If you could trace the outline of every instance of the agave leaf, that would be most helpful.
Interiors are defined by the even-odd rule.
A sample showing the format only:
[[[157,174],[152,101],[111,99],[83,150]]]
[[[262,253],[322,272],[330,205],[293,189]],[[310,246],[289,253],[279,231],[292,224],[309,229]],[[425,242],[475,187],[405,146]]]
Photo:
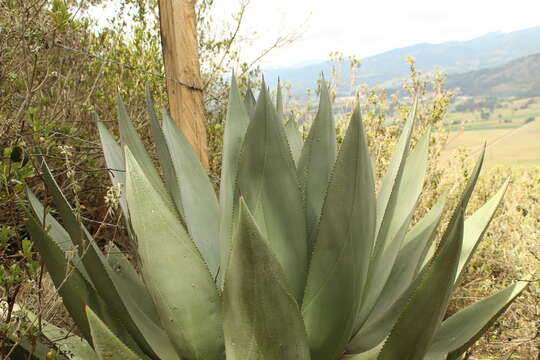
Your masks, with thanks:
[[[120,291],[128,309],[129,313],[138,329],[144,337],[145,341],[153,352],[161,359],[166,359],[177,360],[179,359],[175,349],[171,341],[158,318],[157,311],[147,290],[140,291],[130,283],[119,279],[115,280],[116,285]],[[142,296],[146,296],[146,299],[141,299]]]
[[[52,342],[57,346],[61,353],[70,354],[69,359],[74,360],[97,360],[98,358],[91,345],[83,338],[78,336],[71,332],[67,331],[52,324],[41,318],[41,332]],[[37,324],[37,315],[26,309],[21,309],[20,312],[24,313],[29,320],[35,325]],[[30,347],[23,345],[26,351],[32,352],[31,345]],[[37,358],[46,359],[45,355],[42,357]],[[33,356],[37,355],[34,351]]]
[[[481,239],[493,217],[508,187],[509,179],[507,179],[504,184],[493,197],[465,221],[464,230],[464,242],[461,255],[455,282],[456,286],[458,285],[461,275],[468,264]]]
[[[105,125],[101,122],[96,113],[96,120],[106,164],[109,169],[108,171],[113,185],[121,187],[120,199],[119,203],[127,223],[129,223],[129,211],[125,196],[125,164],[123,152],[121,148],[115,140]]]
[[[138,304],[146,315],[151,318],[154,323],[159,323],[159,319],[154,305],[141,277],[127,258],[117,246],[111,243],[106,257],[109,264],[115,274],[115,282],[122,282],[122,288],[125,289],[125,295],[138,300]]]
[[[73,244],[78,247],[79,254],[83,252],[84,248],[87,244],[86,239],[86,235],[81,224],[73,212],[67,200],[61,191],[59,186],[56,182],[45,160],[42,160],[41,167],[43,178],[47,188],[50,193],[64,224],[65,228],[69,235]]]
[[[438,226],[439,226],[446,203],[448,192],[445,191],[432,208],[411,230],[406,236],[403,242],[402,247],[398,256],[404,261],[407,254],[411,254],[414,263],[416,263],[416,267],[412,273],[416,276],[423,267],[425,259],[428,258],[429,249],[434,246],[434,242]]]
[[[445,234],[452,229],[457,221],[461,208],[465,209],[467,207],[470,197],[478,179],[483,163],[485,155],[485,145],[482,151],[478,158],[474,168],[459,202],[454,211],[446,228],[445,233],[442,237],[443,240],[449,237]],[[428,250],[428,254],[422,265],[424,265],[427,263],[427,259],[431,258],[432,255],[435,251],[434,247],[432,247]],[[460,256],[460,262],[465,258],[465,254],[469,252],[467,250],[466,253],[462,253]],[[465,245],[464,243],[462,250],[464,252],[463,248],[470,248],[470,245]],[[456,278],[458,278],[459,271],[456,275]],[[464,238],[469,235],[464,234]],[[468,240],[468,244],[470,244],[470,240]],[[464,266],[460,268],[463,270]]]
[[[399,186],[401,177],[409,149],[410,140],[414,124],[418,102],[418,95],[416,95],[413,101],[413,103],[395,150],[390,160],[390,162],[382,182],[380,190],[377,197],[377,230],[382,226],[383,219],[386,217],[387,208],[391,199],[391,195]]]
[[[149,122],[152,135],[156,148],[159,160],[160,166],[162,170],[166,188],[183,220],[185,218],[184,209],[178,177],[173,162],[172,155],[166,140],[166,135],[163,128],[160,125],[149,88],[146,87],[145,91],[147,107],[149,115]],[[174,130],[177,131],[176,125]]]
[[[140,352],[139,346],[123,324],[122,317],[111,309],[101,298],[96,292],[94,288],[71,263],[66,258],[63,252],[31,215],[30,215],[26,225],[31,237],[42,257],[49,273],[57,290],[61,296],[64,304],[86,340],[91,342],[90,331],[84,308],[87,305],[100,314],[106,322],[124,342],[137,352]]]
[[[130,204],[133,227],[137,237],[145,282],[153,299],[164,327],[179,356],[191,359],[220,359],[223,351],[223,336],[221,328],[221,310],[219,296],[211,275],[199,252],[176,215],[172,204],[166,203],[157,193],[146,173],[137,162],[132,153],[126,147],[127,177],[127,197]],[[173,269],[181,269],[183,276],[171,276]],[[160,216],[149,216],[149,214],[159,214]]]
[[[126,294],[128,303],[132,303],[132,306],[138,306],[142,303],[142,308],[139,312],[145,318],[155,314],[155,310],[143,285],[140,281],[136,284],[135,282],[126,280],[124,274],[129,273],[127,272],[136,274],[131,264],[118,251],[117,255],[113,257],[115,261],[111,263],[111,267],[115,270],[113,276],[117,285],[120,284],[121,292]],[[94,292],[92,282],[88,274],[76,252],[76,250],[69,235],[57,221],[47,213],[46,218],[45,227],[51,226],[47,238],[53,240],[64,253],[64,258],[70,258],[71,262],[77,269],[80,274],[86,281],[90,292]],[[45,213],[42,205],[28,187],[27,189],[28,199],[35,214],[42,225],[43,223],[42,217]],[[56,285],[60,284],[69,265],[66,261],[66,266],[63,273],[57,275],[57,280]],[[152,337],[155,333],[159,334],[159,329],[152,329],[147,337]],[[158,342],[160,349],[166,349],[161,340]],[[143,323],[145,327],[151,325],[146,319]],[[153,316],[154,323],[158,316]],[[64,296],[64,301],[68,300]]]
[[[117,108],[120,133],[123,145],[125,144],[139,161],[144,169],[149,179],[159,195],[166,201],[172,201],[164,186],[158,173],[150,157],[145,148],[143,143],[136,130],[128,114],[124,104],[119,94],[117,97]],[[181,213],[177,211],[179,217],[181,217]]]
[[[86,307],[86,312],[91,329],[92,336],[96,353],[101,360],[117,359],[132,360],[141,360],[141,358],[130,349],[119,339],[115,335],[99,318],[89,307]]]
[[[432,208],[413,228],[406,236],[404,240],[389,278],[377,302],[365,322],[348,345],[348,351],[354,353],[364,352],[374,347],[384,340],[397,320],[403,309],[410,294],[409,289],[422,264],[425,253],[435,237],[437,227],[440,221],[446,200],[446,195],[443,195]]]
[[[283,96],[281,86],[279,78],[278,81],[276,93],[276,110],[278,118],[280,121],[285,122],[286,120],[284,116],[284,109]]]
[[[246,95],[244,99],[244,105],[246,110],[249,117],[250,118],[252,118],[255,112],[256,102],[256,101],[255,97],[251,88],[247,88]],[[232,83],[236,84],[233,86],[237,87],[235,78],[233,75],[233,79],[231,82],[231,92],[233,87]]]
[[[361,353],[355,354],[349,354],[344,356],[342,360],[377,360],[377,358],[382,348],[383,344],[384,343],[380,343],[379,345],[367,351]]]
[[[347,347],[347,351],[351,353],[362,353],[371,351],[377,344],[383,342],[395,325],[399,317],[407,304],[410,297],[414,290],[419,285],[419,279],[416,277],[406,290],[387,308],[385,312],[380,312],[373,316],[370,316],[366,322],[355,335]]]
[[[461,206],[465,208],[471,196],[482,168],[485,157],[486,143],[483,147],[478,158],[469,180],[462,195],[460,203],[461,203]]]
[[[236,184],[238,173],[238,162],[242,145],[246,131],[250,121],[250,117],[242,101],[240,93],[238,89],[235,77],[233,76],[230,89],[229,98],[229,103],[226,117],[223,144],[222,166],[221,175],[219,201],[220,210],[219,233],[221,260],[221,266],[224,268],[228,263],[228,257],[230,252],[233,227],[233,210],[238,200],[237,193]],[[224,277],[222,275],[220,283],[222,286]]]
[[[63,300],[64,305],[74,320],[85,339],[91,341],[90,331],[84,308],[85,304],[91,304],[95,306],[97,302],[92,285],[88,282],[84,278],[77,268],[72,267],[67,260],[63,251],[50,237],[36,221],[33,216],[29,216],[26,226],[31,238],[42,258],[54,284]]]
[[[265,86],[263,86],[254,117],[247,130],[239,161],[238,188],[255,218],[270,246],[284,270],[296,300],[300,303],[304,288],[307,270],[308,254],[305,220],[301,196],[294,163],[287,143],[283,125],[278,119],[274,107]]]
[[[44,206],[37,198],[30,188],[26,186],[26,195],[31,208],[34,214],[41,224],[46,228],[48,228],[48,234],[64,252],[73,251],[75,246],[67,232],[57,220],[47,212]]]
[[[298,164],[299,158],[302,150],[303,144],[303,140],[299,130],[297,122],[292,118],[286,122],[285,129],[287,138],[295,164]]]
[[[453,288],[452,284],[456,273],[463,239],[463,208],[460,208],[457,219],[452,229],[447,232],[448,239],[443,239],[441,247],[423,273],[419,284],[390,334],[377,360],[422,360],[425,355],[443,316],[446,310]]]
[[[124,254],[114,244],[110,247],[107,259],[111,267],[115,273],[115,281],[124,297],[128,297],[131,313],[136,312],[135,320],[152,347],[160,358],[165,359],[178,359],[174,349],[167,335],[162,328],[159,317],[151,296],[148,291],[141,278]]]
[[[456,360],[482,336],[497,319],[523,291],[529,283],[526,281],[520,281],[495,294],[481,300],[456,313],[444,321],[436,333],[433,342],[430,347],[427,357],[428,359],[441,357],[446,359],[448,353],[448,360]]]
[[[30,340],[24,336],[21,336],[16,333],[15,329],[9,328],[7,330],[6,342],[4,344],[3,349],[9,349],[13,346],[17,346],[11,354],[11,359],[39,360],[46,359],[51,348],[50,344],[46,344],[38,339],[33,338]],[[68,358],[62,354],[58,354],[55,358],[55,360],[87,360],[79,357]],[[89,356],[88,360],[93,360]]]
[[[152,334],[145,336],[142,332],[148,325],[145,314],[141,310],[136,299],[123,292],[127,290],[121,286],[126,284],[119,282],[115,273],[110,266],[107,260],[89,233],[78,220],[53,177],[47,165],[44,160],[42,168],[44,180],[69,234],[73,243],[77,245],[80,255],[84,254],[82,261],[94,286],[102,299],[106,302],[114,316],[124,326],[117,326],[114,330],[126,331],[131,335],[146,353],[155,353],[148,341],[152,339]],[[138,352],[134,345],[134,350]],[[126,342],[125,338],[121,339]]]
[[[462,209],[466,209],[467,206],[479,176],[483,163],[485,156],[485,144],[477,160],[477,161],[467,184],[462,194],[461,198],[452,215],[445,231],[442,238],[443,240],[447,238],[447,233],[453,228],[458,220],[459,214]]]
[[[139,275],[128,260],[115,245],[112,245],[107,258],[109,264],[114,271],[114,281],[120,292],[135,322],[158,357],[162,359],[176,359],[178,358],[168,336],[162,328],[159,316],[151,296]]]
[[[395,183],[384,213],[384,218],[378,229],[374,250],[370,264],[370,274],[368,280],[368,288],[362,309],[357,320],[358,327],[363,323],[377,302],[387,282],[414,212],[423,186],[427,165],[430,130],[429,128],[420,139],[407,158],[403,161],[396,177]],[[416,105],[414,105],[410,117],[403,134],[398,147],[404,142],[408,144],[407,140],[410,136],[410,129],[413,125]],[[379,200],[377,205],[385,206]]]
[[[76,247],[67,231],[60,225],[56,219],[46,212],[44,206],[37,198],[33,192],[27,186],[26,191],[28,200],[34,214],[42,226],[47,229],[47,232],[50,237],[64,253],[65,257],[71,259],[72,264],[80,271],[82,276],[87,280],[89,284],[93,284],[82,262],[77,253]],[[130,271],[135,272],[133,267],[126,259],[122,267],[130,266]],[[45,220],[42,219],[45,214]]]
[[[244,200],[240,199],[239,223],[235,232],[233,247],[227,271],[223,296],[224,310],[224,329],[226,345],[226,358],[233,360],[242,360],[246,359],[261,360],[287,359],[294,360],[310,359],[305,330],[297,303],[291,293],[282,268],[257,225]]]
[[[177,186],[180,190],[184,211],[184,219],[188,231],[207,264],[213,277],[217,276],[220,263],[219,236],[219,206],[214,189],[207,175],[191,145],[174,123],[166,111],[163,111],[163,129],[167,146],[171,157],[177,181]]]
[[[159,357],[165,359],[176,359],[178,358],[167,335],[162,328],[158,314],[152,299],[141,278],[133,266],[116,245],[111,244],[107,257],[107,260],[113,272],[113,277],[114,282],[126,303],[128,309],[132,315],[135,322],[152,348]]]
[[[26,192],[28,200],[34,214],[42,226],[48,230],[48,235],[64,253],[64,257],[71,257],[71,261],[88,283],[92,284],[90,278],[79,257],[75,246],[66,230],[60,225],[56,219],[46,212],[43,205],[34,194],[29,187],[26,187]]]
[[[370,157],[360,115],[360,110],[358,105],[354,111],[331,178],[319,225],[315,231],[315,246],[310,266],[302,310],[313,359],[333,359],[342,353],[352,334],[355,317],[366,281],[368,269],[370,252],[373,245],[375,229],[375,189]]]
[[[327,84],[323,78],[320,85],[321,89],[320,102],[317,114],[313,122],[298,161],[298,177],[304,197],[308,235],[310,235],[310,241],[312,241],[312,233],[319,219],[324,199],[328,186],[328,182],[336,157],[336,145],[335,124],[332,112],[332,106]]]

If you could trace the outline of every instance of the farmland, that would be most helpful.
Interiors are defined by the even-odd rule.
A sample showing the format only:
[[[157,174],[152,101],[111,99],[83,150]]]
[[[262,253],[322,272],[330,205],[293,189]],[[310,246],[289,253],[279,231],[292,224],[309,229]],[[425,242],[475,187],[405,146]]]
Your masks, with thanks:
[[[472,111],[458,112],[454,109],[460,105],[456,104],[446,118],[451,130],[449,133],[448,142],[442,156],[443,161],[453,156],[459,148],[474,152],[479,150],[485,141],[487,145],[487,165],[491,167],[497,165],[521,166],[540,165],[540,98],[529,98],[531,99],[501,100],[496,107],[476,109]]]

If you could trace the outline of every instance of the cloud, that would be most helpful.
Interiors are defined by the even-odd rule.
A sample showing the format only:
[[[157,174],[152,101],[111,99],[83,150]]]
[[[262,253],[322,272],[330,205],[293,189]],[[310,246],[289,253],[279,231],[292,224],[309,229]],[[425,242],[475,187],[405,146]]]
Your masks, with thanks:
[[[339,51],[364,57],[395,48],[423,42],[439,42],[470,39],[491,32],[501,30],[507,32],[540,25],[540,0],[515,0],[511,2],[499,0],[411,0],[406,2],[385,0],[370,2],[354,0],[335,0],[331,2],[324,0],[252,0],[247,10],[243,31],[247,33],[258,32],[258,38],[252,45],[241,47],[241,54],[247,59],[253,59],[278,36],[293,31],[301,30],[302,35],[300,39],[285,49],[279,49],[264,58],[262,66],[272,66],[297,63],[312,59],[326,59],[330,51]],[[238,0],[222,0],[216,3],[216,20],[223,20],[229,17],[232,9],[238,9]]]

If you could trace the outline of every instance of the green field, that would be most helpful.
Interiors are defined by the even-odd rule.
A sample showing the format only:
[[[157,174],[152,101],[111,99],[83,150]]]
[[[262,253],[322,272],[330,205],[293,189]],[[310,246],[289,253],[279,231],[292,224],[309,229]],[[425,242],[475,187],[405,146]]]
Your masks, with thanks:
[[[540,119],[540,98],[513,99],[498,99],[496,108],[478,108],[473,111],[457,111],[461,103],[473,101],[469,99],[459,101],[451,107],[446,119],[452,131],[460,131],[458,130],[470,131],[508,128],[517,128],[521,126],[530,118]],[[484,112],[484,118],[481,117]]]
[[[481,119],[481,111],[467,112],[451,112],[446,119],[450,124],[456,120],[464,122],[459,126],[453,125],[449,135],[448,144],[443,152],[442,161],[446,160],[453,156],[458,148],[464,148],[474,153],[480,150],[483,144],[487,141],[487,166],[503,165],[518,166],[540,165],[540,98],[533,99],[501,100],[502,107],[498,108],[491,112],[489,119]],[[535,118],[535,120],[525,123],[528,118]]]

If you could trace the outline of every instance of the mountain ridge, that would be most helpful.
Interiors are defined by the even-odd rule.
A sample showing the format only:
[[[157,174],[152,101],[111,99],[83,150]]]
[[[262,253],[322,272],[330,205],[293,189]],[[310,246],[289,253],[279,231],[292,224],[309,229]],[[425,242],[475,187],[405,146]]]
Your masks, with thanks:
[[[467,41],[450,41],[436,44],[430,43],[420,43],[405,47],[393,49],[379,54],[367,57],[361,61],[361,65],[356,74],[355,84],[365,83],[371,86],[378,84],[391,88],[400,84],[402,80],[408,76],[409,66],[404,60],[404,56],[413,56],[416,60],[418,69],[423,72],[431,72],[437,67],[449,75],[474,71],[499,66],[515,59],[540,52],[540,26],[508,33],[498,32],[492,32]],[[321,72],[329,75],[333,65],[328,61],[322,61],[302,66],[274,68],[264,71],[270,85],[276,84],[278,76],[292,85],[293,95],[302,96],[308,88],[313,88]],[[351,79],[350,64],[347,60],[339,64],[338,69],[343,79]],[[343,94],[348,90],[344,87],[340,87],[337,92]]]
[[[458,74],[450,75],[447,80],[446,87],[452,89],[458,89],[458,95],[507,97],[511,96],[522,97],[531,97],[540,96],[540,53],[539,53],[515,59],[502,65],[495,67]]]

